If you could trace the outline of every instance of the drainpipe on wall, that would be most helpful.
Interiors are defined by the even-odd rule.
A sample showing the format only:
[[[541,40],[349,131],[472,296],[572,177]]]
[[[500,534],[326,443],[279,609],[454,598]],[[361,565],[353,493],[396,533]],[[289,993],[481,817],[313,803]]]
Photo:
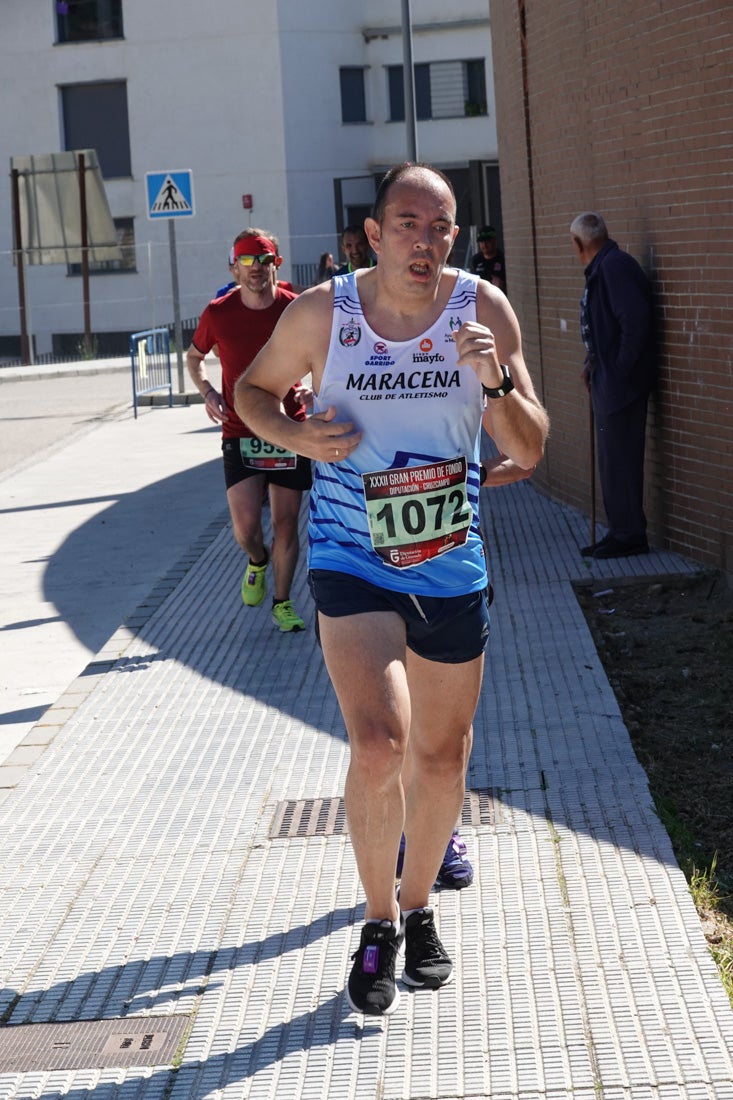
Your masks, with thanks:
[[[524,107],[526,154],[527,164],[533,263],[537,322],[540,381],[540,399],[545,405],[544,364],[540,307],[535,198],[533,170],[533,158],[531,132],[531,119],[529,93],[527,35],[526,26],[526,0],[518,0],[518,6],[522,67],[523,99]],[[546,455],[545,460],[548,464],[548,478],[549,476],[549,463]]]

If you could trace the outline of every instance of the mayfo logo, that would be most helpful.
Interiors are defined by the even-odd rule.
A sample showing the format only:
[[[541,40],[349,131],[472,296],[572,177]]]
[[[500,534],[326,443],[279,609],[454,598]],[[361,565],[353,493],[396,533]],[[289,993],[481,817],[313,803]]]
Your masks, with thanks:
[[[376,354],[380,355],[384,355],[388,354],[388,347],[383,341],[379,341],[374,344],[373,350]]]
[[[444,362],[445,357],[438,352],[431,354],[433,347],[433,341],[426,337],[420,341],[419,345],[420,351],[412,353],[412,359],[413,363],[428,363],[432,364],[438,362]]]

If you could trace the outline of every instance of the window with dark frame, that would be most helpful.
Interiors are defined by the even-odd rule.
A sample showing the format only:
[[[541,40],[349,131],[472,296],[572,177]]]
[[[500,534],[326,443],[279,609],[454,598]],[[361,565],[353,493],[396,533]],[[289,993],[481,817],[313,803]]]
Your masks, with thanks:
[[[90,261],[89,268],[89,274],[97,274],[133,273],[137,272],[134,228],[134,219],[130,217],[114,219],[117,241],[121,250],[121,256],[120,260]],[[71,276],[77,276],[82,274],[82,263],[67,264],[67,274]]]
[[[55,0],[57,39],[58,44],[123,38],[122,0]]]
[[[485,65],[484,58],[465,61],[467,90],[466,111],[466,116],[485,116],[488,112],[486,85]]]
[[[363,67],[340,67],[339,73],[340,79],[341,113],[343,123],[359,123],[367,121],[366,110],[365,75]]]
[[[404,121],[405,117],[403,70],[403,65],[387,66],[388,79],[389,121]],[[414,66],[415,93],[415,111],[417,120],[431,119],[430,65],[425,63],[421,63]]]
[[[484,59],[476,59],[415,64],[414,68],[415,86],[415,110],[417,120],[445,118],[468,117],[487,114],[485,67]],[[405,114],[403,78],[403,65],[387,66],[389,121],[404,121]]]
[[[107,82],[66,85],[60,87],[62,111],[64,150],[70,150],[95,148],[103,178],[125,178],[131,176],[131,164],[126,81],[112,81]]]
[[[432,103],[430,73],[430,68],[429,64],[419,64],[415,66],[414,78],[415,82],[415,102],[416,118],[420,120],[432,118]]]

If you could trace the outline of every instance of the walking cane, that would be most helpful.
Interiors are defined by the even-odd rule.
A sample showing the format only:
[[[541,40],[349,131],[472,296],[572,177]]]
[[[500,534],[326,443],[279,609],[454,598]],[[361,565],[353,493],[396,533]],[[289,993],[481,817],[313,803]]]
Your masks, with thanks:
[[[589,394],[589,420],[590,442],[590,478],[591,500],[590,523],[590,542],[591,546],[595,546],[596,516],[596,485],[595,462],[595,446],[594,415],[593,411],[592,400]]]

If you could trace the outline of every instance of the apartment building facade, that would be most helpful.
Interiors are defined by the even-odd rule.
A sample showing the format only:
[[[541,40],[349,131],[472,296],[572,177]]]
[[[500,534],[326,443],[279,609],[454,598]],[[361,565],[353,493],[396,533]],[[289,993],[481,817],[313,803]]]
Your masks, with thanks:
[[[8,166],[12,158],[72,149],[96,148],[121,250],[120,260],[91,264],[91,325],[101,352],[124,345],[125,334],[172,321],[172,271],[170,227],[165,219],[151,221],[145,181],[147,173],[189,170],[193,181],[193,216],[175,219],[174,239],[181,316],[195,316],[227,276],[227,249],[234,235],[248,225],[263,226],[278,236],[285,259],[283,275],[306,283],[322,251],[338,252],[338,233],[345,224],[364,217],[382,172],[407,156],[400,4],[375,0],[356,6],[325,0],[263,2],[259,0],[218,0],[214,6],[181,0],[5,0],[0,89],[4,103],[14,104],[0,119],[0,149]],[[449,172],[459,195],[462,254],[469,248],[468,228],[492,220],[501,225],[489,12],[486,0],[460,0],[448,11],[436,0],[412,0],[412,33],[419,156]],[[28,326],[36,354],[73,351],[82,328],[80,265],[29,266],[25,273]],[[19,353],[19,316],[12,219],[8,215],[0,227],[0,357]],[[10,176],[0,179],[2,206],[11,211]]]

